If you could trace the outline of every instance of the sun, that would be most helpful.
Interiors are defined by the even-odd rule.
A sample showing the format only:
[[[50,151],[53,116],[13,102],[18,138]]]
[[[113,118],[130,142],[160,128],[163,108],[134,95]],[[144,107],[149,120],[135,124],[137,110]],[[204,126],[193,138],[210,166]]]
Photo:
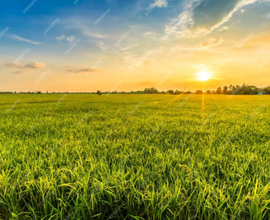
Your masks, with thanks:
[[[208,81],[210,79],[210,75],[209,72],[199,72],[198,75],[198,80],[201,81]]]

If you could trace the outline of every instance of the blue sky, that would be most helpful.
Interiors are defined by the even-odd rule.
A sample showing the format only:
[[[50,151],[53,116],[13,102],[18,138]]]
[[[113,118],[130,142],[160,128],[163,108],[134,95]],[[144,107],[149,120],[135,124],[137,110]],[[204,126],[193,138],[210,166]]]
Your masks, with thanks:
[[[0,90],[23,91],[94,91],[98,89],[107,90],[132,90],[152,86],[165,90],[170,88],[177,89],[184,87],[195,89],[198,85],[196,74],[202,71],[210,72],[211,79],[208,85],[209,89],[226,84],[243,83],[254,84],[260,86],[270,84],[270,80],[264,80],[268,77],[270,37],[269,29],[270,23],[270,0],[191,0],[184,1],[170,0],[81,0],[35,0],[31,1],[3,0],[0,3],[0,81]]]

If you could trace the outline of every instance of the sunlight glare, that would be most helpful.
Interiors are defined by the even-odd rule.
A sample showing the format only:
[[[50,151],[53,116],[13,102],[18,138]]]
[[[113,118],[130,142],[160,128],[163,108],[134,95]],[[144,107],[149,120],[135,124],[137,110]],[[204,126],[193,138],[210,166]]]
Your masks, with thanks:
[[[210,74],[207,72],[202,72],[198,73],[198,80],[201,81],[206,81],[210,79]]]

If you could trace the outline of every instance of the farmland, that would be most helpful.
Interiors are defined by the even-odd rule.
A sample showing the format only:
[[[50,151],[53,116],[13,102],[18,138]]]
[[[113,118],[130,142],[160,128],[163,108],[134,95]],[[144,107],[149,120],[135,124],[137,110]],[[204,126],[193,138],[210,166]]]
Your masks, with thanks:
[[[270,117],[269,96],[189,95],[125,95],[115,94],[107,95],[71,94],[15,94],[11,95],[0,95],[0,219],[61,219],[65,220],[80,219],[252,219],[270,219],[270,208]]]

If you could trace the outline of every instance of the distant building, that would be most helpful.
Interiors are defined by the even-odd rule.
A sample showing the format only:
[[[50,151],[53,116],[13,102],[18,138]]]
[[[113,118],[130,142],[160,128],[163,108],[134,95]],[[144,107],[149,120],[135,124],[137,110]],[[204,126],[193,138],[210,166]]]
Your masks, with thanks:
[[[263,91],[259,91],[258,94],[258,95],[262,95],[267,94]]]

